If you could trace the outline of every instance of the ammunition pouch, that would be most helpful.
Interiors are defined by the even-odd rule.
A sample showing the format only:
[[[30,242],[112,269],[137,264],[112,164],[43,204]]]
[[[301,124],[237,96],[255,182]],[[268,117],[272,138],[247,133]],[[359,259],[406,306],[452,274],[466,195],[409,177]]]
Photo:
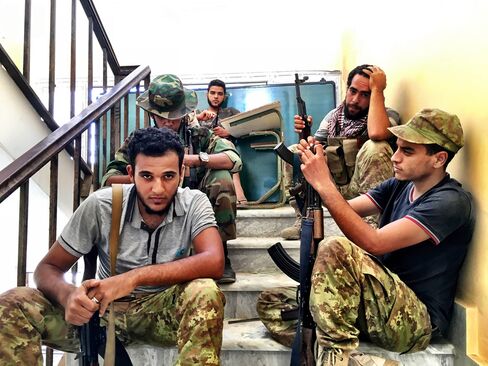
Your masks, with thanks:
[[[325,150],[328,162],[328,166],[335,182],[339,186],[343,186],[349,183],[354,173],[356,160],[357,155],[361,146],[367,139],[362,137],[356,138],[334,137],[329,137],[327,143]]]

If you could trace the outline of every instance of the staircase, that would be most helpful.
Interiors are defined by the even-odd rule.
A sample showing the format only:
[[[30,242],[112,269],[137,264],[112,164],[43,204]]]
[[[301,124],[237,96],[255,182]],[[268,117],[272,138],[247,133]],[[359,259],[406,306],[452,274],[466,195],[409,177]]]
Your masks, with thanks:
[[[277,236],[282,229],[294,223],[294,211],[288,206],[274,209],[254,209],[238,211],[238,238],[229,242],[229,255],[237,275],[237,281],[233,284],[220,286],[226,295],[225,321],[223,343],[221,356],[222,364],[227,366],[242,365],[265,366],[279,366],[288,365],[290,361],[290,349],[272,340],[265,328],[257,318],[256,303],[257,296],[262,290],[278,286],[295,285],[296,283],[280,272],[272,261],[267,252],[267,247],[282,239]],[[425,351],[407,355],[401,355],[387,351],[368,343],[361,343],[360,351],[402,361],[404,366],[436,365],[449,366],[454,364],[454,346],[447,342],[430,345]],[[158,348],[143,346],[134,346],[127,349],[135,366],[158,365],[172,365],[177,355],[177,348]],[[292,257],[299,259],[299,240],[282,241],[282,243]],[[327,235],[340,235],[340,231],[330,217],[325,217],[325,231]],[[67,360],[66,365],[78,365],[71,354]]]

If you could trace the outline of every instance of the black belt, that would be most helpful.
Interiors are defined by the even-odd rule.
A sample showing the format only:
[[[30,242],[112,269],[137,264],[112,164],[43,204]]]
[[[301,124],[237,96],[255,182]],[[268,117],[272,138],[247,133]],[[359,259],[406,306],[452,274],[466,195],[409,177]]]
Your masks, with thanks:
[[[120,298],[115,300],[115,302],[128,302],[143,298],[144,297],[150,295],[150,293],[135,293],[137,294],[133,294],[126,296]]]

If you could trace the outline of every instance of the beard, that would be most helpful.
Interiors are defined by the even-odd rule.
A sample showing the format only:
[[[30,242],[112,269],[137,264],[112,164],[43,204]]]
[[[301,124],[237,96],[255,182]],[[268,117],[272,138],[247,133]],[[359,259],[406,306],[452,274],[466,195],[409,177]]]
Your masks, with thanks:
[[[207,95],[207,97],[208,105],[213,107],[216,108],[220,109],[225,99],[223,100],[222,101],[222,102],[215,106],[211,101]]]
[[[155,210],[153,209],[148,205],[144,202],[143,198],[142,198],[137,190],[137,186],[136,188],[137,198],[139,203],[142,205],[147,214],[152,215],[165,216],[167,213],[169,209],[170,204],[166,205],[168,206],[161,210]]]
[[[367,116],[368,112],[369,112],[369,108],[359,110],[359,111],[355,113],[351,113],[349,110],[348,106],[344,101],[344,114],[347,119],[356,120],[362,119],[363,117]]]

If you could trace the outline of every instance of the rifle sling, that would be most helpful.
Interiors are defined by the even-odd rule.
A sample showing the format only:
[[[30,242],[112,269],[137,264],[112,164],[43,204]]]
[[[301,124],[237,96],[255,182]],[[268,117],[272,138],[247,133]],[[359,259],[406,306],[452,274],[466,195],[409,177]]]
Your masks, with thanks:
[[[112,216],[109,242],[110,246],[110,262],[111,276],[115,276],[116,261],[119,242],[119,234],[121,218],[122,208],[123,189],[121,184],[112,184]],[[115,344],[115,322],[114,305],[113,301],[109,306],[106,347],[105,351],[104,364],[106,366],[115,366],[115,353],[116,349]]]

